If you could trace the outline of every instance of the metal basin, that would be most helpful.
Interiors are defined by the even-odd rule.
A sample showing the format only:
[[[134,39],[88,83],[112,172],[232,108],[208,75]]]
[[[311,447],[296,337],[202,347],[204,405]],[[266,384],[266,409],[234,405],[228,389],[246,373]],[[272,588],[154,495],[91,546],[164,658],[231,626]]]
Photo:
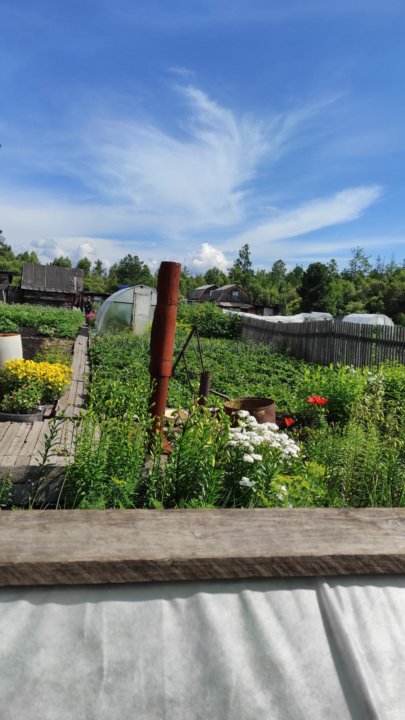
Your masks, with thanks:
[[[240,397],[224,403],[224,410],[226,414],[233,418],[236,416],[238,411],[245,410],[249,412],[257,421],[260,424],[267,422],[274,423],[276,422],[276,406],[274,401],[268,398],[246,397]]]

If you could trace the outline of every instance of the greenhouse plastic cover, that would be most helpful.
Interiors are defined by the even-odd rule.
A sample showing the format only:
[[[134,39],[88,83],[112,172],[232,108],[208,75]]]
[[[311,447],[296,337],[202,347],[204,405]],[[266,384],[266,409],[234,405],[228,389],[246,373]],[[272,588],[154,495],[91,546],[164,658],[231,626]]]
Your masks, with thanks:
[[[97,312],[95,323],[96,332],[100,334],[107,332],[114,332],[123,330],[132,326],[135,334],[142,334],[152,322],[157,299],[157,295],[156,290],[144,285],[132,286],[134,287],[126,286],[120,289],[108,297],[102,304]]]
[[[241,317],[245,317],[263,320],[263,321],[271,323],[282,323],[286,324],[291,323],[299,323],[319,321],[333,320],[333,316],[330,313],[317,311],[311,311],[313,312],[301,313],[289,316],[275,315],[269,315],[263,316],[250,313],[238,313]]]
[[[394,326],[394,322],[387,316],[383,314],[365,314],[353,313],[344,317],[342,321],[351,323],[379,325]]]
[[[405,711],[404,669],[405,665],[405,578],[401,576],[281,579],[139,584],[48,588],[9,588],[0,590],[0,692],[2,720],[331,720],[403,720]]]

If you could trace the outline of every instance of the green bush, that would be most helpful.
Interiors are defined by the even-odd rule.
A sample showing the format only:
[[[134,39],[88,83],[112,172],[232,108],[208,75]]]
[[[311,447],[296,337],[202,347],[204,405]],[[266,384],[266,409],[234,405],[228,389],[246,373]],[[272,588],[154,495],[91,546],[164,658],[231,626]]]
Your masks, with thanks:
[[[37,410],[42,401],[42,387],[32,383],[29,385],[25,385],[15,390],[4,395],[1,401],[0,407],[2,412],[7,413],[18,413],[28,414]]]
[[[177,319],[179,323],[195,326],[202,337],[236,339],[240,337],[241,333],[241,325],[240,316],[235,313],[225,313],[212,303],[190,303],[178,306]]]
[[[306,413],[308,406],[308,397],[316,395],[328,398],[328,403],[325,409],[330,422],[347,422],[351,415],[354,406],[363,395],[366,379],[363,371],[354,369],[346,366],[328,367],[312,365],[307,365],[303,374],[297,381],[296,390],[296,403],[293,411]]]

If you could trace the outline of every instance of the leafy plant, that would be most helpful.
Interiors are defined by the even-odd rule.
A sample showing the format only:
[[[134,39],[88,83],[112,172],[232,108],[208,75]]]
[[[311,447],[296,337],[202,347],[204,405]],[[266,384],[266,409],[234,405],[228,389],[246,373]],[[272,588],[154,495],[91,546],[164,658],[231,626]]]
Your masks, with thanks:
[[[0,387],[4,393],[12,392],[28,385],[33,385],[40,390],[41,402],[54,402],[62,393],[67,386],[70,380],[72,372],[68,366],[43,362],[35,362],[30,360],[17,359],[6,361],[3,367],[0,371]]]
[[[0,319],[0,332],[3,333],[19,333],[20,331],[20,326],[15,322],[11,320],[6,317],[2,316]]]
[[[1,316],[0,327],[0,332],[19,332],[22,326],[33,326],[43,335],[49,337],[57,337],[74,339],[83,323],[83,317],[81,313],[65,309],[52,307],[31,305],[27,304],[8,304],[0,302],[0,312]]]
[[[75,458],[73,464],[67,468],[65,492],[67,506],[85,508],[115,508],[132,507],[136,505],[138,487],[143,477],[148,441],[148,422],[138,422],[128,417],[122,418],[106,418],[100,422],[95,412],[90,411],[80,420],[75,443]]]
[[[192,303],[179,305],[177,316],[179,322],[190,326],[195,326],[202,337],[236,339],[240,337],[241,333],[241,322],[239,314],[225,313],[212,303]]]
[[[2,412],[9,413],[32,413],[36,411],[41,403],[41,389],[37,384],[33,383],[29,385],[23,385],[16,390],[6,394],[3,397],[0,405]]]

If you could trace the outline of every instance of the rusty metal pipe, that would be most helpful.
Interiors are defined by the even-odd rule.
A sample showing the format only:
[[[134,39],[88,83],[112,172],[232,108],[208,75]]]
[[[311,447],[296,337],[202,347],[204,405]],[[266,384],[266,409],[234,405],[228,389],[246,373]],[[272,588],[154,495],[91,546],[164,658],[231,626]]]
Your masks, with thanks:
[[[173,262],[162,262],[158,273],[157,290],[157,301],[152,326],[150,348],[150,359],[149,370],[153,386],[151,398],[150,409],[153,420],[153,430],[162,432],[162,418],[166,407],[169,379],[172,373],[173,355],[180,276],[181,264]]]
[[[211,373],[205,371],[200,374],[200,383],[198,393],[198,405],[207,405],[209,393],[210,393],[211,379]]]

